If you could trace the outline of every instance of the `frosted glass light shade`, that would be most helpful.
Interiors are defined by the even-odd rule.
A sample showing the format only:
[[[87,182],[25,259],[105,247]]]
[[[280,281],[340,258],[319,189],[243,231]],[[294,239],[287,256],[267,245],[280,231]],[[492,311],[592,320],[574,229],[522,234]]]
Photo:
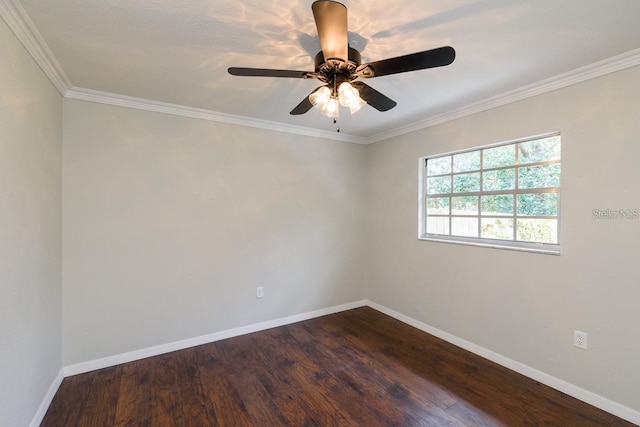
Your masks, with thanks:
[[[329,117],[336,118],[339,116],[339,100],[332,96],[332,92],[327,86],[323,86],[309,95],[309,100],[313,106],[319,109],[322,114]]]
[[[352,115],[353,114],[362,108],[366,103],[361,97],[360,99],[359,92],[351,84],[347,82],[343,82],[338,89],[338,93],[339,101],[341,105],[349,108]]]
[[[331,90],[327,86],[323,86],[309,95],[309,100],[314,107],[321,109],[325,106],[331,97]]]
[[[338,118],[339,114],[339,109],[340,105],[338,99],[331,97],[327,103],[320,110],[323,115],[333,118]]]

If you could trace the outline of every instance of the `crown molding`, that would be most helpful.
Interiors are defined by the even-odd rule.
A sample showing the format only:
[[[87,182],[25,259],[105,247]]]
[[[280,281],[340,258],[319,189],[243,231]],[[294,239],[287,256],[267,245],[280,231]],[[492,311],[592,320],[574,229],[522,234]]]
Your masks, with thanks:
[[[62,96],[72,87],[70,82],[66,74],[54,56],[39,32],[18,0],[0,0],[0,15],[33,58]]]
[[[382,141],[498,107],[546,93],[631,67],[640,65],[640,48],[528,85],[440,114],[427,117],[419,121],[370,136],[363,137],[320,130],[207,110],[88,89],[73,87],[64,71],[24,9],[18,0],[0,0],[0,15],[15,34],[43,71],[62,95],[69,98],[163,113],[256,128],[360,144],[369,144]]]
[[[468,116],[477,113],[529,98],[546,93],[631,67],[640,65],[640,48],[627,52],[538,82],[537,82],[501,94],[442,114],[432,116],[411,124],[386,131],[369,137],[366,143],[374,143]]]
[[[82,100],[200,119],[289,133],[360,144],[371,144],[447,122],[546,93],[631,67],[640,65],[640,48],[525,86],[521,87],[487,99],[441,114],[432,116],[411,124],[393,129],[368,137],[362,137],[325,131],[234,115],[139,98],[75,87],[66,92],[65,97]]]
[[[244,126],[268,130],[295,134],[352,143],[363,144],[369,143],[367,138],[291,125],[241,116],[222,113],[209,110],[190,107],[116,94],[83,88],[74,87],[65,93],[65,97],[79,100],[106,104],[174,115],[211,121]]]

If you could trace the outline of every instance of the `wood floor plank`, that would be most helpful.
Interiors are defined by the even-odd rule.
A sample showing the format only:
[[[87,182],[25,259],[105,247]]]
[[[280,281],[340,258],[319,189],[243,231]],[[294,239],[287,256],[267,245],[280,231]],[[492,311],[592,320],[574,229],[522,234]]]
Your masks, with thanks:
[[[257,353],[262,367],[267,367],[274,364],[277,368],[273,370],[265,369],[257,373],[257,378],[269,394],[270,398],[286,420],[287,424],[294,425],[319,425],[310,413],[310,407],[299,398],[304,391],[304,387],[294,378],[291,372],[296,362],[294,359],[300,359],[300,354],[290,353],[285,356],[277,352],[274,346],[278,345],[270,336],[270,331],[262,334],[253,334],[249,336],[252,346],[261,350]]]
[[[152,411],[151,424],[154,426],[184,426],[180,397],[176,376],[175,361],[176,355],[173,353],[168,353],[149,359],[153,373],[152,390]]]
[[[237,337],[233,346],[221,346],[220,350],[226,360],[228,365],[233,367],[229,374],[230,384],[238,391],[254,425],[288,425],[287,419],[275,403],[272,397],[260,379],[260,375],[267,367],[261,364],[260,349],[253,346],[250,335],[246,335],[241,337]]]
[[[343,363],[350,363],[349,382],[357,385],[358,390],[369,390],[388,401],[403,414],[401,425],[432,425],[462,427],[460,423],[448,417],[444,410],[428,397],[430,393],[424,393],[431,389],[430,384],[423,388],[415,375],[410,375],[410,379],[401,380],[398,374],[398,361],[385,356],[371,347],[363,343],[355,336],[344,328],[338,327],[330,322],[324,322],[321,327],[333,337],[341,336],[347,345],[341,345],[337,350]],[[455,401],[452,396],[440,394],[441,398],[450,405]],[[326,342],[327,347],[336,346],[336,339]]]
[[[146,427],[151,426],[151,416],[152,394],[150,378],[151,374],[148,370],[148,365],[149,359],[144,359],[122,365],[122,376],[119,393],[120,397],[117,404],[115,420],[115,426],[120,427],[132,427],[137,426]]]
[[[43,421],[42,426],[270,426],[448,426],[452,427],[471,426],[504,427],[535,426],[584,427],[628,427],[632,424],[369,308],[365,307],[220,341],[64,379]]]
[[[76,424],[80,427],[109,426],[114,426],[119,394],[123,365],[116,366],[98,370],[95,375],[88,395],[83,406],[81,414]]]
[[[423,333],[417,330],[409,330],[400,322],[387,320],[376,328],[369,328],[364,333],[357,327],[363,323],[356,319],[350,319],[348,327],[356,333],[366,336],[369,343],[373,345],[379,342],[378,334],[393,336],[396,345],[386,348],[387,352],[415,370],[443,384],[456,394],[462,403],[449,408],[449,412],[454,413],[456,408],[472,406],[483,409],[478,413],[484,417],[495,418],[496,425],[512,425],[514,420],[525,425],[533,425],[541,419],[535,408],[527,408],[523,406],[524,396],[528,393],[527,389],[513,384],[515,380],[520,380],[525,378],[503,368],[485,359],[479,357],[469,358],[467,352],[431,336],[430,342],[421,338]],[[422,359],[425,363],[417,364],[413,355],[417,351],[425,355]],[[501,375],[510,375],[511,381],[504,381]],[[413,348],[415,343],[419,343],[417,348]],[[453,415],[457,420],[461,417]],[[558,421],[552,419],[547,421]]]
[[[198,363],[196,352],[196,348],[189,348],[177,353],[176,362],[176,372],[177,384],[180,396],[180,402],[182,414],[185,426],[213,427],[217,425],[215,412],[212,406],[208,404],[208,397],[205,393],[202,384],[203,378]]]
[[[400,322],[374,310],[367,308],[363,310],[349,312],[349,321],[345,323],[345,327],[359,334],[368,334],[372,336],[369,342],[373,345],[380,345],[382,337],[393,343],[385,349],[402,359],[403,363],[444,384],[463,398],[465,403],[477,409],[479,415],[484,414],[508,425],[574,425],[583,427],[609,425],[613,422],[623,426],[634,425],[575,399],[540,383],[466,351]],[[415,365],[415,352],[424,353],[423,361],[428,363]],[[531,405],[527,402],[536,402],[541,399],[548,403],[541,405]],[[422,366],[428,370],[422,371]]]
[[[194,348],[195,356],[205,400],[208,404],[209,413],[214,425],[227,426],[245,426],[252,425],[246,406],[237,390],[231,382],[230,371],[227,366],[230,362],[225,362],[219,349],[218,342],[205,345]]]
[[[78,424],[84,404],[91,390],[91,386],[97,371],[86,373],[65,378],[61,384],[40,426],[49,427],[57,427],[74,426]]]
[[[384,377],[391,382],[403,384],[410,390],[418,390],[419,392],[414,398],[420,401],[421,406],[428,407],[435,405],[443,410],[458,402],[458,396],[451,392],[445,387],[438,384],[425,375],[415,375],[415,370],[408,366],[406,362],[390,354],[385,348],[376,346],[377,338],[370,333],[361,331],[350,324],[349,329],[334,323],[326,322],[321,326],[326,329],[331,327],[337,334],[342,333],[352,349],[357,349],[368,356],[369,364],[373,361],[382,366],[376,374]],[[372,338],[375,342],[370,342]]]
[[[353,399],[358,399],[372,402],[371,406],[365,413],[366,418],[361,422],[372,423],[380,423],[380,425],[424,425],[430,422],[434,425],[453,426],[461,426],[454,420],[447,420],[443,417],[444,413],[429,402],[421,411],[404,410],[413,403],[407,399],[406,389],[396,381],[387,379],[377,374],[386,369],[388,365],[377,367],[370,354],[355,347],[349,343],[349,337],[345,330],[331,329],[326,329],[323,324],[320,331],[315,325],[310,325],[308,332],[322,344],[319,349],[326,354],[315,354],[315,358],[337,365],[332,370],[340,385],[345,389],[343,398],[347,402]],[[384,412],[377,409],[384,408]]]
[[[318,365],[302,350],[297,340],[284,328],[274,328],[262,334],[261,349],[266,361],[276,362],[278,369],[271,371],[271,376],[274,380],[274,385],[278,393],[295,402],[299,409],[298,419],[294,421],[289,418],[293,425],[328,426],[355,425],[355,421],[333,399],[328,390],[329,377],[325,368]]]
[[[304,352],[316,364],[318,372],[322,372],[322,379],[327,393],[330,397],[332,402],[345,410],[354,423],[349,425],[397,425],[400,420],[400,414],[392,409],[391,414],[380,412],[375,400],[379,400],[381,396],[377,396],[372,400],[368,400],[369,405],[365,406],[355,403],[365,401],[365,395],[351,379],[348,373],[351,369],[350,363],[344,363],[340,358],[340,354],[330,348],[326,347],[325,343],[333,339],[321,330],[310,332],[305,324],[298,328],[294,328],[293,333],[300,342]]]

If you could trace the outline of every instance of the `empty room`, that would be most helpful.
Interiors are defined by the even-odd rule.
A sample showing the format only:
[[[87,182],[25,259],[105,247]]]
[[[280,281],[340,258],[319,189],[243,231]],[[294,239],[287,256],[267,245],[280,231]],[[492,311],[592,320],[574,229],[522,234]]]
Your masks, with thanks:
[[[0,427],[63,426],[640,426],[640,190],[633,187],[640,182],[640,0],[601,0],[258,1],[204,0],[0,0]]]

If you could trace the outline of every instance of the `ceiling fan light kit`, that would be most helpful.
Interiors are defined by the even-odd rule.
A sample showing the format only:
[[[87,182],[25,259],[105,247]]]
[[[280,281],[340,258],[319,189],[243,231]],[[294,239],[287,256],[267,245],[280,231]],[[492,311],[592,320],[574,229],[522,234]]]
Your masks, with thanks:
[[[367,103],[360,96],[358,90],[352,86],[349,82],[342,82],[338,88],[337,95],[327,86],[322,86],[310,94],[308,98],[313,107],[318,108],[323,115],[336,119],[339,117],[339,105],[349,108],[351,114],[353,114],[361,109]]]
[[[368,63],[362,65],[360,52],[348,45],[347,8],[341,3],[330,0],[317,0],[311,6],[322,49],[315,57],[315,68],[314,72],[286,70],[232,67],[227,70],[231,75],[242,76],[300,78],[316,78],[325,84],[314,90],[297,105],[289,114],[296,115],[304,114],[315,106],[323,115],[333,118],[335,123],[339,115],[340,106],[348,107],[352,115],[367,104],[381,112],[390,110],[396,106],[396,102],[361,81],[355,81],[360,78],[365,79],[406,72],[449,65],[455,60],[455,50],[448,46]]]

